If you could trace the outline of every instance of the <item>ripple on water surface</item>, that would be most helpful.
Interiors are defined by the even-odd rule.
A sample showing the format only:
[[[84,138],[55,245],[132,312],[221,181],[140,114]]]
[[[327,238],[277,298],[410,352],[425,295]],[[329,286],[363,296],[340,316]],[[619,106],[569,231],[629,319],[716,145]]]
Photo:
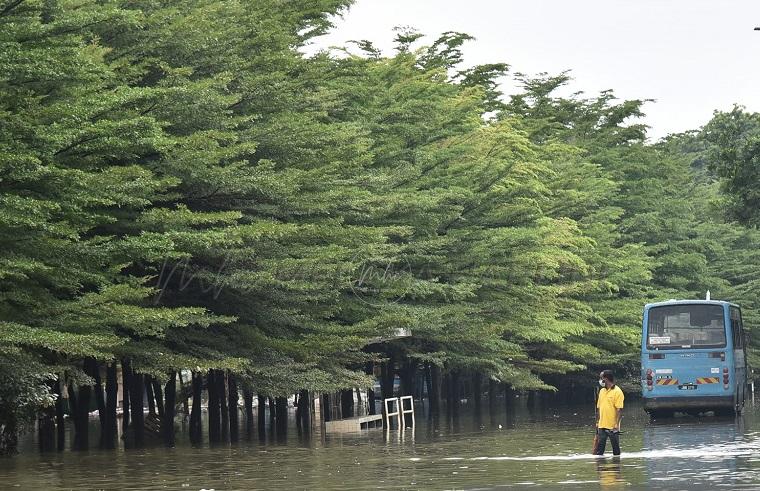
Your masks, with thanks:
[[[620,458],[598,457],[588,454],[593,436],[588,408],[554,408],[537,414],[518,408],[517,412],[474,415],[464,408],[457,424],[433,423],[419,416],[416,431],[385,433],[381,430],[349,435],[323,435],[317,430],[311,439],[301,438],[293,427],[285,439],[260,442],[257,437],[229,446],[195,448],[186,444],[186,435],[178,435],[178,448],[110,451],[93,450],[83,453],[38,454],[32,434],[25,437],[20,455],[0,461],[0,481],[5,489],[13,487],[24,489],[213,489],[217,491],[232,489],[496,489],[508,488],[573,489],[671,489],[760,488],[760,410],[750,409],[739,419],[678,418],[659,424],[650,423],[639,407],[626,407],[625,428],[621,439],[624,455]],[[92,421],[95,438],[97,421]]]

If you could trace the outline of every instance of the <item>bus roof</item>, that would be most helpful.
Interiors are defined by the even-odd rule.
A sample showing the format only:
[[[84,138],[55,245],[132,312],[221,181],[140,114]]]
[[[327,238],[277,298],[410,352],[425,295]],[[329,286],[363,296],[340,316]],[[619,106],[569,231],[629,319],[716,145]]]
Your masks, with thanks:
[[[727,305],[738,307],[740,307],[736,304],[731,302],[726,301],[714,300],[678,300],[673,299],[666,301],[653,303],[649,303],[645,305],[645,309],[649,309],[655,307],[671,305],[684,305],[697,304],[718,305],[722,306]]]

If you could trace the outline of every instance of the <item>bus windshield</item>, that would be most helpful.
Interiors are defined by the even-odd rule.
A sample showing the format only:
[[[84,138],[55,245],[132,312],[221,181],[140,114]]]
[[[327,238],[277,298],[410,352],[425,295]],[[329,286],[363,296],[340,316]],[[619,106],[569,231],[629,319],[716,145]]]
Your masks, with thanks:
[[[649,310],[647,328],[647,348],[652,349],[712,348],[726,347],[726,339],[723,307],[719,305],[694,304],[688,305],[678,305],[654,307]]]

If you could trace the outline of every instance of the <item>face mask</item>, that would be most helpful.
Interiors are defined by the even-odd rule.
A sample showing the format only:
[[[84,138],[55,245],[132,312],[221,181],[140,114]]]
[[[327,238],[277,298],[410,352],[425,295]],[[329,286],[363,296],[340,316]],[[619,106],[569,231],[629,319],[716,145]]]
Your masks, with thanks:
[[[606,384],[605,384],[604,380],[600,379],[598,382],[601,387],[605,387]]]

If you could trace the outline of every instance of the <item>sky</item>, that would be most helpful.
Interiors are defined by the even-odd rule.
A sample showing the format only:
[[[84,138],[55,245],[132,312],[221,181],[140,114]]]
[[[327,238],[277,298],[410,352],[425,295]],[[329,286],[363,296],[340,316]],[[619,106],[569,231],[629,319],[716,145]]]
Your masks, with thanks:
[[[346,15],[335,20],[336,29],[315,41],[313,49],[343,45],[350,40],[368,39],[387,54],[392,54],[394,26],[410,26],[427,35],[427,43],[444,31],[460,31],[475,36],[464,48],[467,65],[506,61],[514,72],[533,74],[544,72],[553,74],[570,69],[573,81],[568,92],[582,91],[591,96],[602,90],[613,89],[618,97],[628,99],[656,99],[645,106],[651,139],[699,127],[709,120],[714,110],[728,110],[737,103],[752,111],[760,111],[760,32],[752,29],[760,24],[760,0],[358,0]],[[507,81],[504,88],[508,94],[516,90],[514,83]]]

